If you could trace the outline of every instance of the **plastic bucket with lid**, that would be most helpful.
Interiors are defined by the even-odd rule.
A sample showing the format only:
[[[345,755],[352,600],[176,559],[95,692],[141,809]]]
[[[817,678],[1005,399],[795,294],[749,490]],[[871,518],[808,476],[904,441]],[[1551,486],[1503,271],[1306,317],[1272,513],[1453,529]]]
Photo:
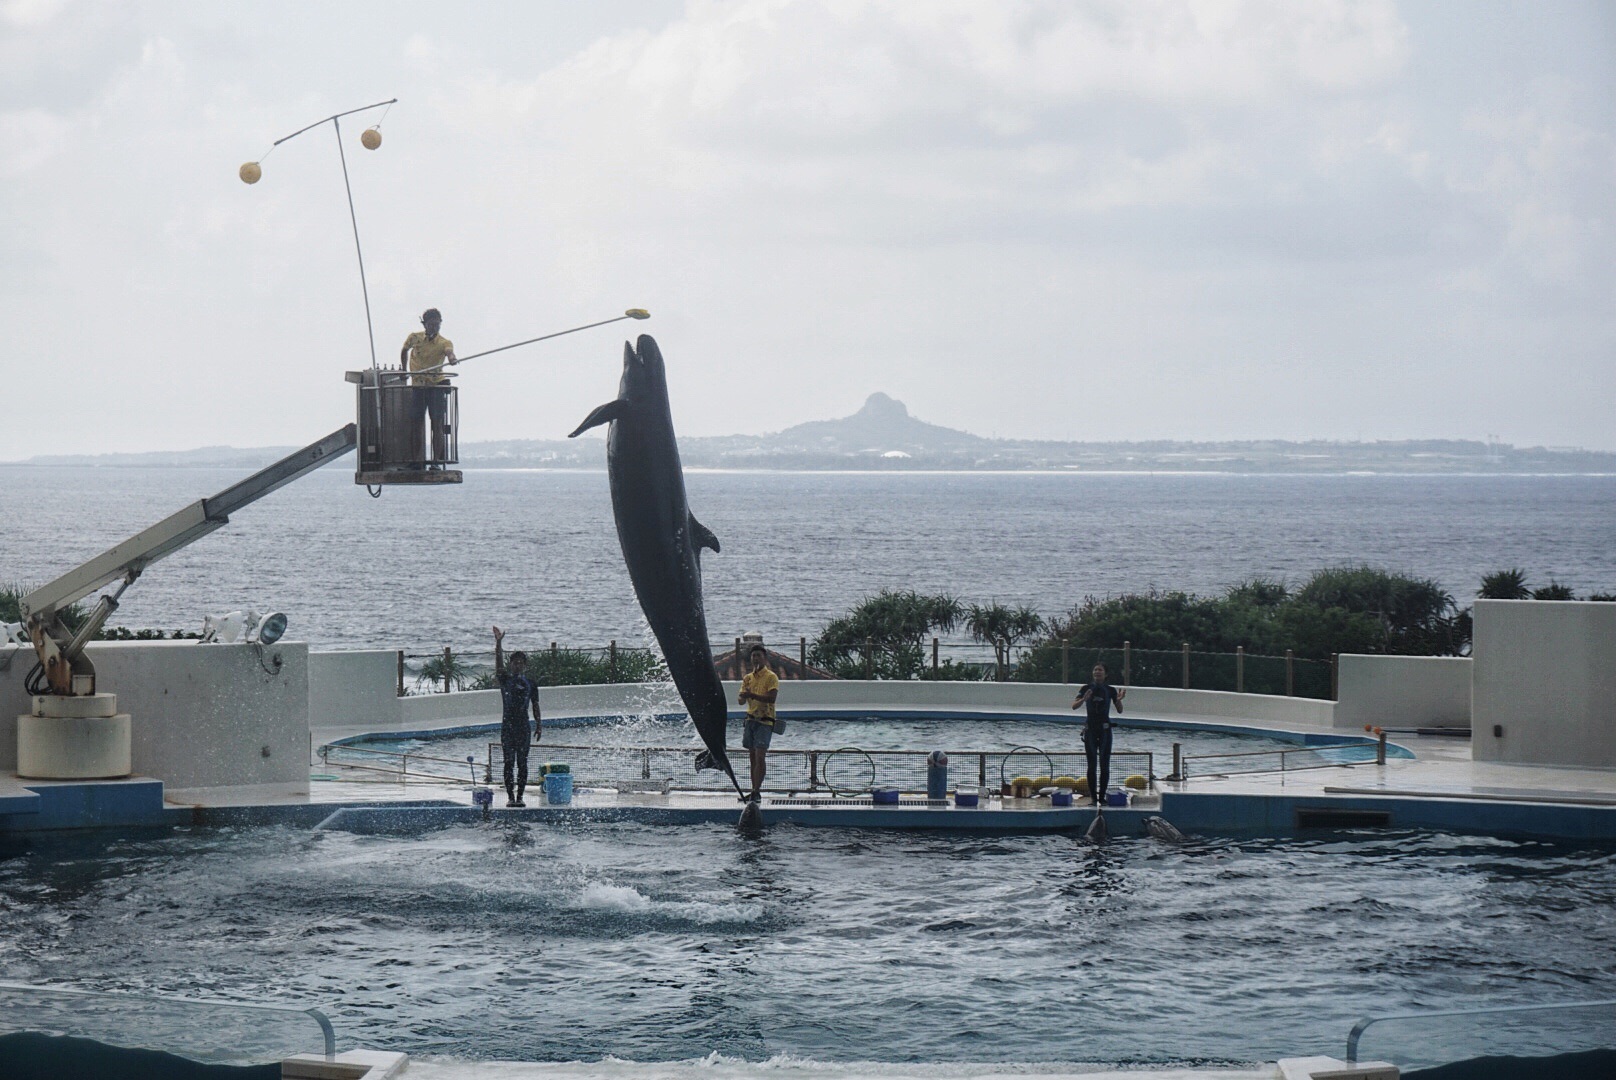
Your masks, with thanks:
[[[573,779],[570,772],[557,772],[551,771],[544,776],[543,781],[546,801],[553,805],[568,805],[572,799]]]

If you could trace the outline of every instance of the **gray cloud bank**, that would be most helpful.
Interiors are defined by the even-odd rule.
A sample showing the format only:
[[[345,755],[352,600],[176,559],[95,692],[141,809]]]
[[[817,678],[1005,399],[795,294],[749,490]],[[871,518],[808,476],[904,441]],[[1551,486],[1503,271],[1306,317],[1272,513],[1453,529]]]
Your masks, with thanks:
[[[336,147],[325,129],[275,149],[253,188],[234,174],[278,137],[333,111],[396,95],[377,153],[358,148],[359,121],[344,129],[384,363],[431,304],[464,354],[646,305],[669,363],[678,422],[693,436],[769,430],[853,411],[872,389],[890,389],[931,421],[988,434],[1046,439],[1475,438],[1616,450],[1612,214],[1616,201],[1616,29],[1608,5],[727,2],[477,6],[438,4],[105,4],[10,0],[0,4],[0,307],[13,345],[3,362],[16,460],[38,453],[302,443],[344,421],[352,402],[340,372],[370,362]],[[555,438],[614,391],[622,336],[606,329],[478,361],[461,375],[464,439]]]

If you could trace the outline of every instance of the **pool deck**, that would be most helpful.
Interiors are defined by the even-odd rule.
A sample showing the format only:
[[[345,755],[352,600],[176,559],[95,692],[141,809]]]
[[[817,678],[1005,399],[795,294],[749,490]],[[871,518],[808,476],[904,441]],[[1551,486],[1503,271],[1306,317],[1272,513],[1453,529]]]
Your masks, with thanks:
[[[1156,789],[1127,809],[1107,809],[1106,820],[1112,835],[1142,834],[1146,817],[1159,814],[1185,832],[1287,834],[1300,828],[1352,825],[1432,829],[1575,841],[1616,841],[1616,771],[1474,762],[1468,738],[1398,733],[1391,739],[1413,757],[1389,757],[1386,763],[1157,781]],[[114,782],[38,782],[0,774],[0,833],[90,827],[276,823],[367,832],[393,832],[481,820],[485,814],[472,805],[470,784],[355,778],[325,779],[325,766],[315,765],[308,785],[165,791],[159,781],[136,777]],[[896,808],[825,796],[770,799],[764,797],[764,824],[961,831],[1082,833],[1094,818],[1093,807],[1052,808],[1047,800],[992,799],[971,810],[907,797]],[[735,823],[739,811],[733,794],[580,789],[569,806],[543,806],[537,786],[527,809],[506,809],[502,792],[488,817],[539,822]],[[1185,727],[1276,737],[1303,745],[1366,737],[1343,729],[1190,714],[1128,717],[1129,725],[1164,728]],[[857,705],[833,710],[782,711],[799,719],[885,717],[1060,720],[1079,723],[1068,709],[925,708]],[[389,740],[495,729],[487,717],[462,717],[404,733],[347,726],[322,727],[313,731],[313,746],[375,735]]]

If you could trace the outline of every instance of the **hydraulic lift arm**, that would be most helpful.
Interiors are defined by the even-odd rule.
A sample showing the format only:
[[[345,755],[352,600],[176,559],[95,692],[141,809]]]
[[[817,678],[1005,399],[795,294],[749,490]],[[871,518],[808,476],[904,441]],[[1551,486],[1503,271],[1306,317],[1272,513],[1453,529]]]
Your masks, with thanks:
[[[229,515],[352,450],[357,442],[356,426],[351,423],[207,499],[201,499],[21,598],[21,614],[36,652],[50,694],[78,696],[96,693],[94,668],[83,650],[118,606],[122,594],[150,564],[191,544],[229,522]],[[101,596],[76,634],[59,617],[64,608],[118,579],[123,579],[114,593]],[[30,694],[43,691],[30,685]]]

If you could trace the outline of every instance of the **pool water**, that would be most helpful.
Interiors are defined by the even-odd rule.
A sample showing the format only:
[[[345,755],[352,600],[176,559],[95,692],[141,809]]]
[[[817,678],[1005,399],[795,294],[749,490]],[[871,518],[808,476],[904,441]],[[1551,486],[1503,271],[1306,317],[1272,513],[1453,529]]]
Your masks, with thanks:
[[[781,1054],[824,1061],[1241,1063],[1338,1050],[1359,1015],[1425,1008],[1611,996],[1616,978],[1616,850],[1414,832],[1359,832],[1276,839],[1197,837],[1178,847],[1147,838],[1119,839],[1100,849],[1061,835],[992,838],[777,827],[751,840],[724,826],[548,825],[502,821],[404,836],[374,837],[276,827],[29,839],[0,847],[0,970],[6,978],[252,1001],[293,1002],[329,1010],[344,1043],[469,1059],[668,1061],[720,1054],[759,1062]]]
[[[1031,719],[1010,721],[968,718],[871,717],[852,719],[788,719],[787,732],[774,740],[773,749],[786,751],[829,750],[852,746],[867,750],[946,751],[955,757],[956,777],[974,780],[978,767],[974,758],[965,758],[968,751],[997,751],[989,763],[990,780],[997,783],[1004,752],[1028,745],[1052,754],[1065,752],[1056,769],[1082,768],[1081,721]],[[1267,737],[1203,729],[1140,728],[1121,722],[1114,733],[1116,768],[1143,769],[1142,759],[1128,758],[1131,752],[1152,754],[1157,776],[1171,772],[1173,743],[1178,742],[1186,755],[1234,753],[1295,748],[1297,744]],[[534,753],[542,758],[544,745],[621,748],[684,747],[694,754],[701,744],[687,718],[621,717],[609,722],[552,722],[545,724],[543,740]],[[427,739],[371,739],[362,743],[367,748],[420,753],[459,763],[469,755],[482,763],[499,737],[495,731]],[[1015,771],[1043,772],[1035,755],[1017,755]],[[732,723],[731,741],[739,742],[738,724]]]

